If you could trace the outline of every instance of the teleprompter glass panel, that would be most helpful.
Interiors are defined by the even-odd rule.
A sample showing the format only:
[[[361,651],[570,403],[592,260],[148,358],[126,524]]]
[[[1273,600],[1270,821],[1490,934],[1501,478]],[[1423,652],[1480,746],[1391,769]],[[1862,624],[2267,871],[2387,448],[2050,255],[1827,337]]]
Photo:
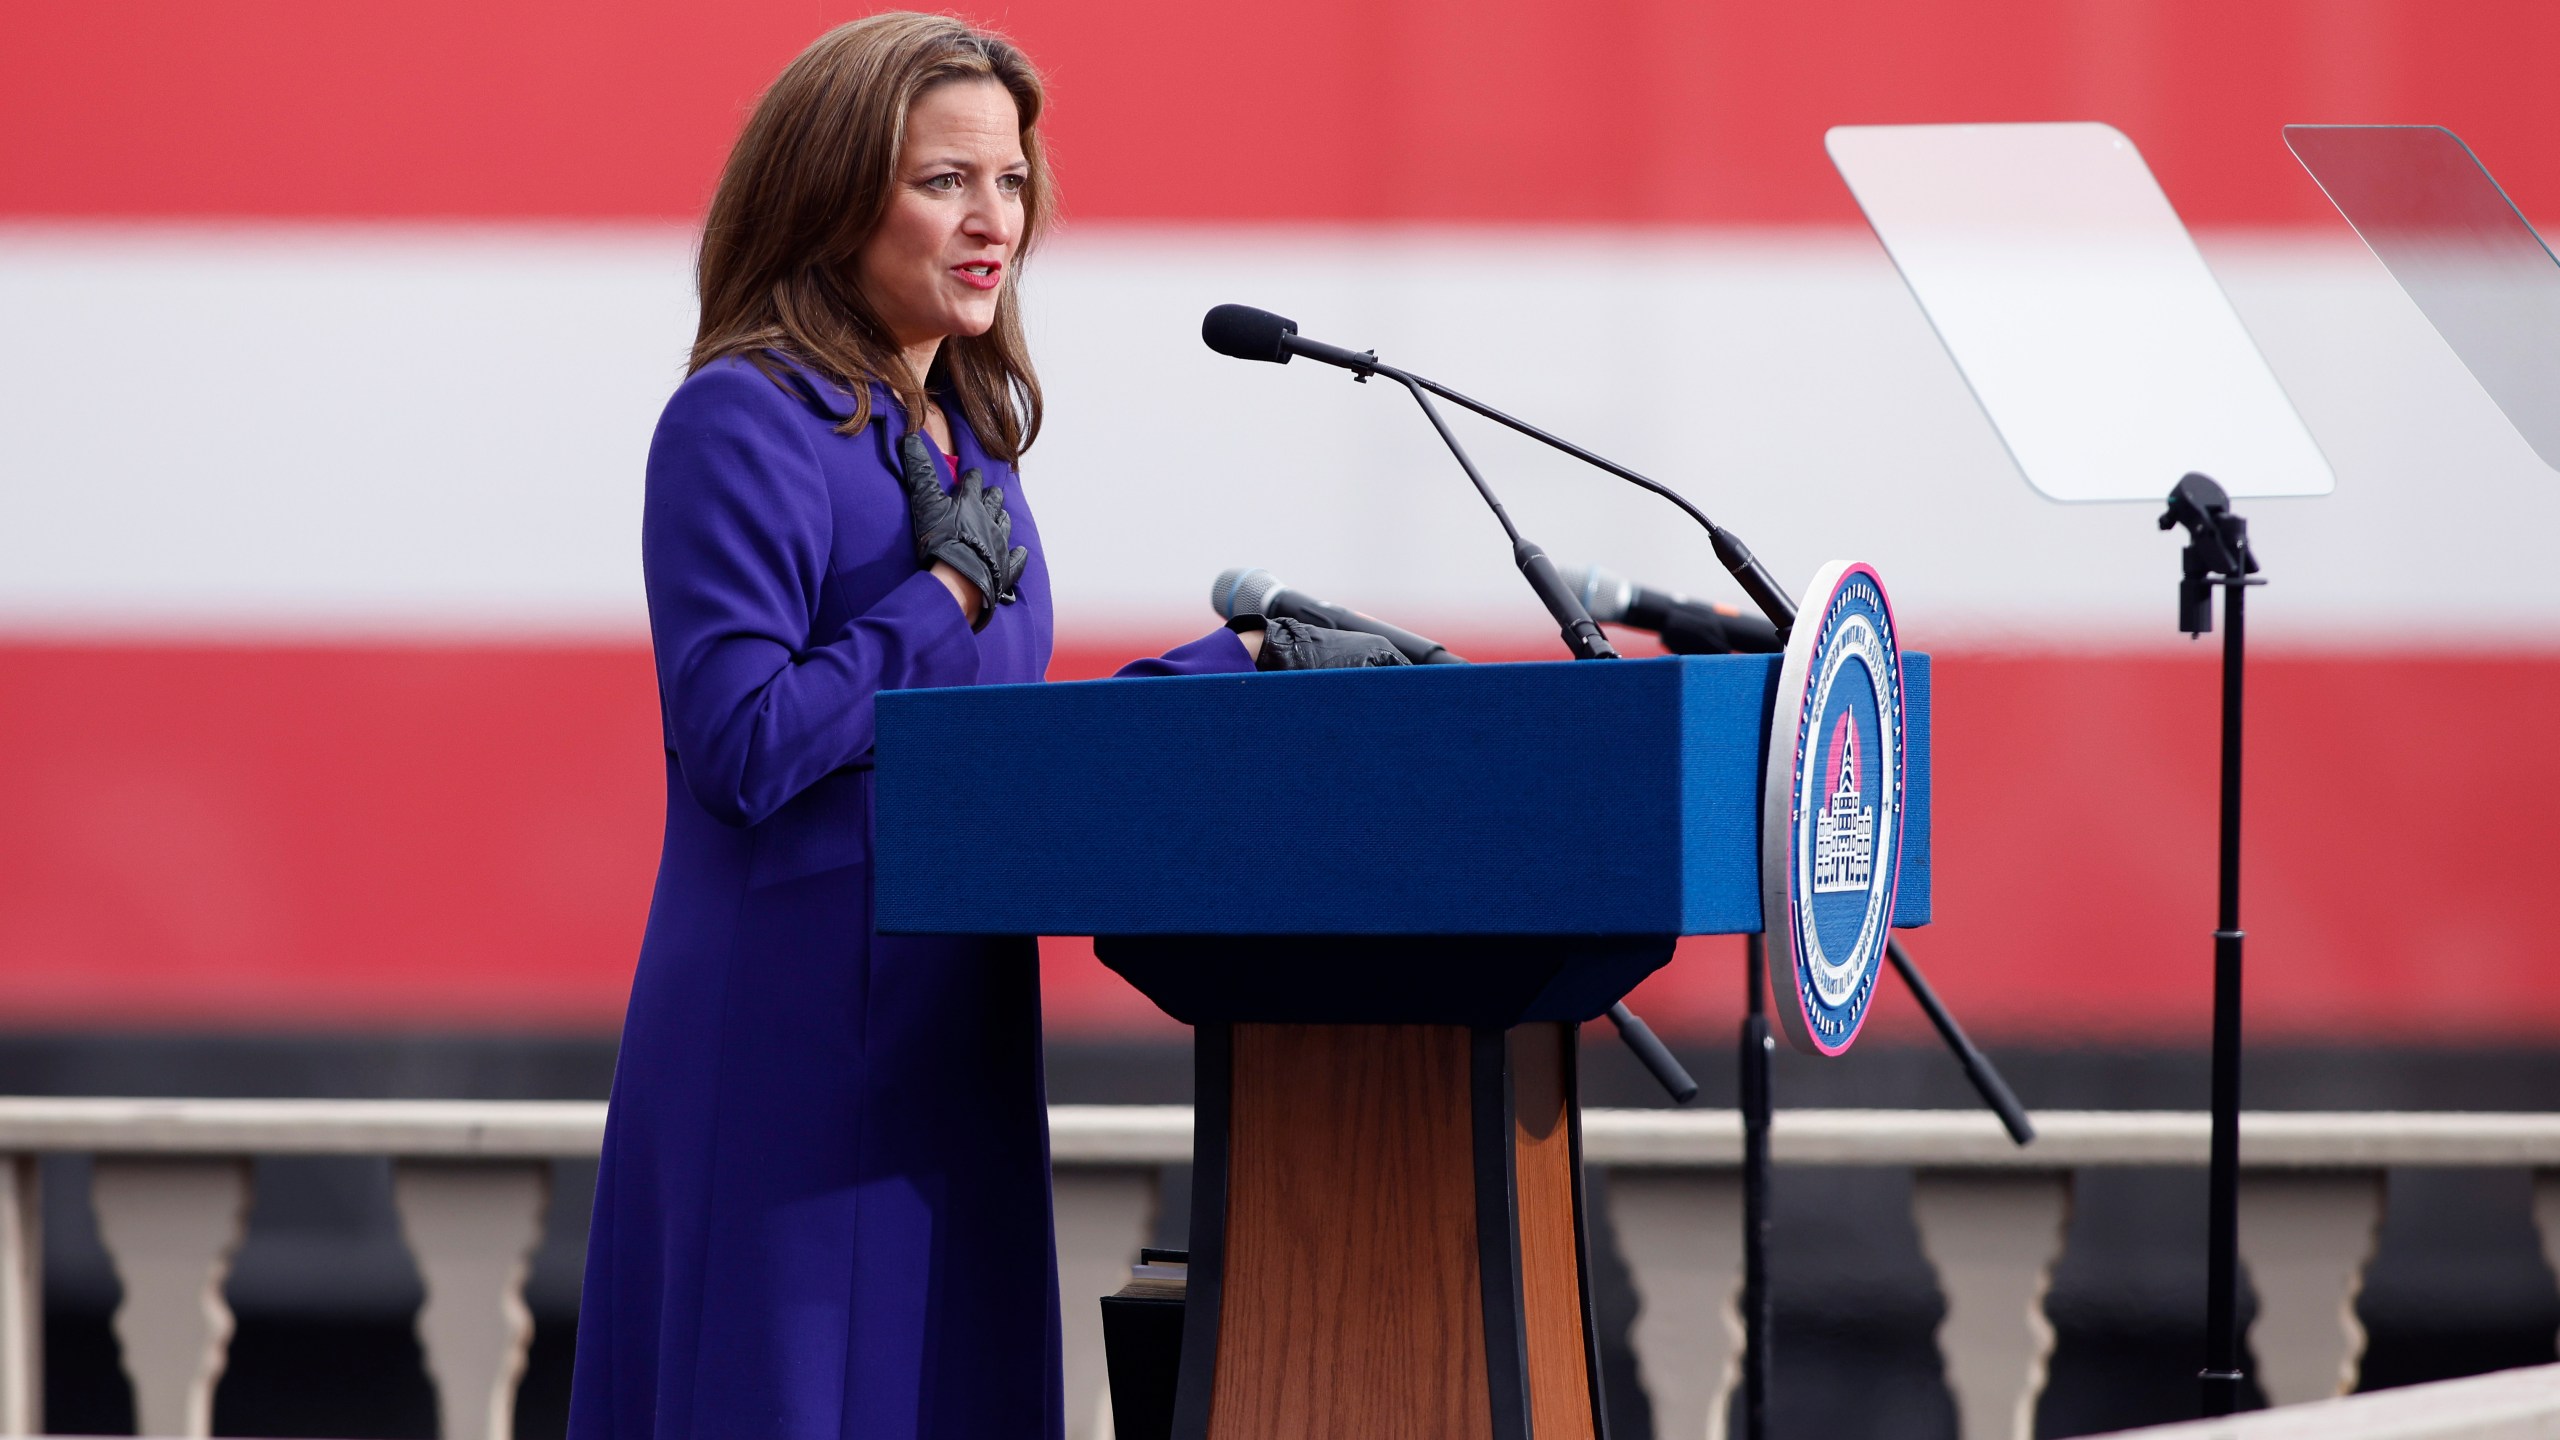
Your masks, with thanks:
[[[2545,464],[2560,470],[2560,263],[2460,137],[2441,126],[2296,126],[2283,130],[2288,146]]]
[[[2160,501],[2188,471],[2203,471],[2238,497],[2326,494],[2335,486],[2332,472],[2133,144],[2109,125],[2073,123],[1835,127],[1826,136],[1830,156],[2020,469],[2038,492],[2058,501]]]

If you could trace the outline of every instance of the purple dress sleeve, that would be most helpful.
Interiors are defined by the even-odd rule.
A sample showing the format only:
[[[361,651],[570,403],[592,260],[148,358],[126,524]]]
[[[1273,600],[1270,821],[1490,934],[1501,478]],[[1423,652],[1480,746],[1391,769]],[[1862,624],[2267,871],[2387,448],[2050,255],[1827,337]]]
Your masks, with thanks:
[[[690,792],[707,813],[732,826],[754,825],[827,774],[867,757],[874,740],[874,698],[880,690],[970,684],[978,679],[979,652],[961,610],[939,580],[921,570],[822,635],[815,632],[828,576],[834,511],[809,426],[791,397],[752,369],[736,367],[699,374],[669,405],[652,442],[647,468],[643,564],[667,741]]]
[[[1222,627],[1201,638],[1170,650],[1161,656],[1138,659],[1115,671],[1115,678],[1127,678],[1252,672],[1255,666],[1242,641],[1233,632]]]

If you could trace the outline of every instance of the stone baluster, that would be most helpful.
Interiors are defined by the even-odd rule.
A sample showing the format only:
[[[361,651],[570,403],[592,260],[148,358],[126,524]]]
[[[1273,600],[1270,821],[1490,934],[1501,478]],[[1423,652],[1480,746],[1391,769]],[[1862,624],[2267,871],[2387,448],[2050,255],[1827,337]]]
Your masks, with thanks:
[[[2066,1172],[1921,1171],[1914,1176],[1914,1217],[1923,1252],[1934,1267],[1947,1310],[1937,1337],[1963,1440],[2032,1440],[2036,1408],[2055,1336],[2043,1308],[2054,1265],[2061,1253],[2069,1213],[2070,1177]]]
[[[532,1337],[532,1318],[522,1296],[532,1253],[541,1241],[551,1191],[549,1163],[401,1160],[393,1166],[394,1197],[408,1245],[424,1285],[425,1299],[415,1324],[425,1366],[436,1391],[444,1440],[510,1440],[517,1392]]]
[[[1154,1230],[1160,1177],[1153,1167],[1078,1166],[1055,1170],[1055,1234],[1058,1256],[1062,1318],[1064,1390],[1067,1440],[1111,1440],[1112,1430],[1099,1300],[1128,1282],[1137,1254]]]
[[[2533,1198],[2534,1216],[2546,1265],[2560,1280],[2560,1170],[2539,1170],[2533,1174]]]
[[[42,1261],[40,1164],[33,1154],[0,1155],[0,1436],[28,1436],[42,1432]]]
[[[2238,1200],[2239,1250],[2259,1302],[2249,1339],[2255,1362],[2251,1372],[2271,1405],[2289,1405],[2351,1393],[2356,1386],[2366,1335],[2354,1309],[2365,1271],[2375,1249],[2384,1204],[2384,1175],[2379,1172],[2306,1172],[2244,1173]]]
[[[250,1166],[246,1159],[98,1159],[93,1170],[92,1195],[99,1235],[125,1291],[113,1321],[134,1397],[139,1434],[198,1437],[210,1435],[214,1392],[226,1364],[234,1319],[222,1293],[232,1260],[245,1232],[252,1189]]]
[[[1608,1212],[1639,1306],[1629,1337],[1659,1440],[1724,1440],[1730,1396],[1739,1380],[1743,1335],[1740,1310],[1742,1214],[1740,1182],[1735,1172],[1617,1168],[1608,1173]]]

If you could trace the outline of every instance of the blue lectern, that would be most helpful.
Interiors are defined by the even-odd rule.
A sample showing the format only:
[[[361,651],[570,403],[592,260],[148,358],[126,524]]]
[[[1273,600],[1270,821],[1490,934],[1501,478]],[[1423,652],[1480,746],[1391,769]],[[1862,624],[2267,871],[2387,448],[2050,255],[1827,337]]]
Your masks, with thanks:
[[[1093,934],[1102,960],[1196,1032],[1197,1088],[1190,1269],[1175,1431],[1178,1440],[1390,1435],[1556,1440],[1600,1434],[1600,1378],[1587,1298],[1575,1033],[1670,957],[1676,936],[1760,929],[1761,778],[1778,657],[1724,656],[1172,678],[897,692],[879,699],[877,923],[888,933]],[[1926,923],[1929,903],[1928,664],[1905,657],[1909,760],[1898,926]],[[1008,815],[1014,852],[999,883],[949,884],[953,817]]]

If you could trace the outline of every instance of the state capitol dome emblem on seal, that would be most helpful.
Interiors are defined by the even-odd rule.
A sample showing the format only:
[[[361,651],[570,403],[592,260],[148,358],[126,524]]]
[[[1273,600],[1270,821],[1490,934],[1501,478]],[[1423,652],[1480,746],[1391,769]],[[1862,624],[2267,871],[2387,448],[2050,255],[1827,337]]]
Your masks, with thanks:
[[[1771,992],[1784,1030],[1796,1048],[1836,1056],[1852,1044],[1867,1013],[1886,952],[1900,865],[1906,759],[1901,654],[1889,603],[1877,573],[1867,565],[1836,560],[1822,569],[1806,596],[1781,663],[1763,793],[1762,909]]]

